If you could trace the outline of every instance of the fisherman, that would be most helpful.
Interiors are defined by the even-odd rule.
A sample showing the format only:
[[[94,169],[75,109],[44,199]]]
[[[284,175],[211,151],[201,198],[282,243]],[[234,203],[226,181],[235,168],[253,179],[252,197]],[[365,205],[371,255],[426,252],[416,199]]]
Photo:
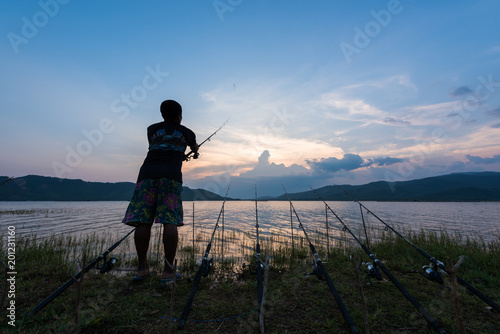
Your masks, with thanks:
[[[184,152],[188,145],[195,155],[199,148],[194,132],[181,124],[182,118],[182,106],[174,100],[166,100],[161,103],[160,110],[164,121],[150,125],[147,130],[149,149],[143,164],[140,169],[135,189],[122,223],[136,227],[134,238],[139,264],[137,272],[132,280],[138,281],[143,280],[150,274],[147,256],[153,223],[163,224],[163,240],[165,255],[165,265],[161,278],[161,283],[167,283],[173,281],[175,274],[174,262],[178,241],[178,234],[177,227],[183,225],[182,188],[182,163],[186,156]]]

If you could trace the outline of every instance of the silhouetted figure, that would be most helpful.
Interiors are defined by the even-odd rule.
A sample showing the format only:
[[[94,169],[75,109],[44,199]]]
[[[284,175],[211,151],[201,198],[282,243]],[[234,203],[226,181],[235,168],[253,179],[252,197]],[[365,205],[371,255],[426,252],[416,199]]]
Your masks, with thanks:
[[[174,100],[167,100],[161,103],[160,110],[164,121],[149,126],[147,130],[149,150],[139,173],[135,189],[122,223],[136,227],[134,239],[139,261],[138,269],[134,280],[142,280],[150,274],[147,256],[153,223],[163,223],[163,241],[166,261],[162,276],[162,283],[173,279],[175,274],[173,268],[178,240],[177,226],[183,226],[182,188],[182,163],[185,157],[185,151],[188,145],[195,154],[198,150],[195,133],[181,124],[182,118],[182,106]]]

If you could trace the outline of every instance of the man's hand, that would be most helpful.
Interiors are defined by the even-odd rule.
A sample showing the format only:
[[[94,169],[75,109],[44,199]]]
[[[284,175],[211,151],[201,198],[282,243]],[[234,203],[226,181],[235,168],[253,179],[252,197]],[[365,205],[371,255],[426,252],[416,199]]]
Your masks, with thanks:
[[[191,157],[190,156],[192,153],[193,155],[193,159],[197,159],[199,156],[198,149],[199,151],[199,145],[195,143],[194,145],[190,146],[191,150],[187,155],[186,154],[183,160],[185,161],[189,161]]]
[[[199,156],[198,149],[199,151],[199,146],[196,142],[193,146],[190,146],[191,149],[194,154],[193,157],[193,159],[197,159]]]
[[[190,147],[193,153],[194,151],[195,155],[197,153],[199,149],[199,145],[196,143],[192,146],[190,146]]]

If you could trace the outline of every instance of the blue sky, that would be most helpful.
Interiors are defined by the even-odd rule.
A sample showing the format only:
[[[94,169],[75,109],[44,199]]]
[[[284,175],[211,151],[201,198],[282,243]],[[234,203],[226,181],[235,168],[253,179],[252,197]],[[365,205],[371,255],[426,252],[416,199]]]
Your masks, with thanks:
[[[382,180],[407,180],[464,171],[500,171],[500,45],[497,21],[500,5],[497,1],[266,1],[262,0],[172,1],[115,1],[44,0],[5,2],[0,15],[1,124],[0,175],[17,177],[32,174],[105,182],[134,181],[147,151],[146,127],[161,120],[159,106],[164,99],[175,99],[183,105],[185,125],[194,130],[200,143],[229,118],[227,125],[200,149],[201,158],[184,164],[184,182],[188,187],[203,188],[223,194],[231,182],[231,196],[251,199],[256,183],[260,195],[281,195],[283,185],[291,192],[332,184],[361,184]]]

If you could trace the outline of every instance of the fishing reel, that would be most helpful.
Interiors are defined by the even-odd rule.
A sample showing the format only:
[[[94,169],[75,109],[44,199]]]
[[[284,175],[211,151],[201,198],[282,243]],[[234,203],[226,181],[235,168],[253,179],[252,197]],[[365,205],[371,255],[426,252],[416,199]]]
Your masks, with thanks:
[[[432,263],[428,265],[424,265],[422,268],[423,272],[419,271],[418,272],[423,276],[428,279],[432,281],[434,281],[440,284],[443,284],[444,282],[441,275],[441,269],[435,264]]]
[[[256,273],[257,272],[252,271],[253,266],[250,264],[243,263],[242,267],[244,271],[248,266],[250,274],[252,275]]]
[[[319,268],[319,267],[321,264],[318,265],[318,262],[313,260],[312,265],[312,271],[311,273],[307,273],[304,275],[309,276],[310,276],[314,275],[318,277],[318,279],[322,280],[324,277],[323,273]]]
[[[244,271],[247,266],[249,269],[250,274],[253,275],[257,273],[257,269],[260,267],[262,269],[264,268],[264,264],[255,254],[256,263],[251,262],[250,264],[243,263],[242,268]],[[255,271],[251,270],[255,267]]]
[[[105,255],[103,258],[103,265],[99,267],[100,266],[96,266],[96,269],[100,269],[100,273],[104,274],[105,273],[111,271],[114,265],[118,262],[118,258],[114,257],[112,257],[108,260],[107,261]]]
[[[213,258],[209,258],[211,259],[205,259],[201,260],[205,263],[202,263],[202,273],[204,277],[207,277],[211,270],[213,263]]]
[[[191,160],[191,158],[196,159],[198,159],[200,155],[197,151],[196,153],[192,154],[194,155],[192,156],[189,155],[191,154],[185,155],[183,160],[186,161],[186,162]]]
[[[371,278],[374,278],[380,281],[381,279],[382,281],[382,276],[378,267],[370,262],[363,262],[362,265],[365,265],[367,269],[365,271],[367,274],[367,285],[370,285],[371,283]]]

